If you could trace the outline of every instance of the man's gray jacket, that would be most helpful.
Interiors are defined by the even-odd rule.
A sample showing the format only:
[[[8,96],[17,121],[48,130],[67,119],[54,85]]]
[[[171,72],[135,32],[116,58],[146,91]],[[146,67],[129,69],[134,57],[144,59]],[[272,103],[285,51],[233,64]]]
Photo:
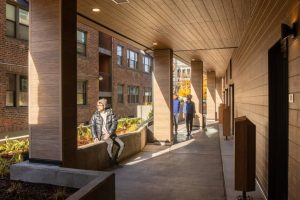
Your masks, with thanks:
[[[96,111],[93,115],[90,121],[91,128],[93,137],[94,139],[97,138],[101,141],[102,133],[103,119],[99,111]],[[106,123],[106,129],[107,129],[109,133],[111,138],[117,137],[115,132],[117,128],[118,122],[118,120],[114,113],[113,114],[112,109],[107,109],[106,112],[107,112]]]

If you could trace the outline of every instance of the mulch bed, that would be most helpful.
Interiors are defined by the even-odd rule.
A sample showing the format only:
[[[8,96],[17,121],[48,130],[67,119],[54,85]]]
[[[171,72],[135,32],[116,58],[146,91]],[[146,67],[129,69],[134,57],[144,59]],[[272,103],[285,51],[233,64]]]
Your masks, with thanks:
[[[63,200],[67,198],[78,190],[79,189],[69,188],[63,187],[45,184],[40,184],[23,182],[19,181],[13,181],[9,180],[9,176],[4,178],[0,178],[0,199],[3,200]]]

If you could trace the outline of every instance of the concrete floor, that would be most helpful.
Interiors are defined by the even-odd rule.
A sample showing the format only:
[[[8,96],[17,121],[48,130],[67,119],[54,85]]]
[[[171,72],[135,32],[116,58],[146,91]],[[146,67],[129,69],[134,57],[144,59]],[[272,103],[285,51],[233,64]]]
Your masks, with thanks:
[[[123,163],[123,167],[115,170],[116,178],[116,200],[146,200],[150,199],[161,200],[171,199],[182,200],[222,200],[226,199],[225,194],[224,182],[218,130],[218,124],[211,126],[209,131],[205,132],[194,130],[192,138],[186,138],[184,125],[181,125],[178,132],[178,143],[171,146],[171,147],[151,145],[147,145],[144,151]]]

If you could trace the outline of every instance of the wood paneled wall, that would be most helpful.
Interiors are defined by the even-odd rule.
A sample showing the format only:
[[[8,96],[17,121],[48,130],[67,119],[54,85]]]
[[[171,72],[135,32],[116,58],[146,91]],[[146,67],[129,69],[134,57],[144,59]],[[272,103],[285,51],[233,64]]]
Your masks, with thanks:
[[[155,140],[162,141],[172,141],[173,132],[172,101],[172,95],[173,81],[172,77],[173,61],[173,54],[172,50],[168,49],[163,49],[161,50],[154,50],[154,62],[153,79],[152,85],[153,83],[153,98],[154,120],[154,136]]]
[[[265,1],[259,1],[253,13],[253,17],[238,49],[233,54],[232,60],[233,78],[232,82],[235,84],[235,118],[246,115],[256,126],[256,175],[265,193],[267,193],[268,185],[268,125],[268,51],[280,38],[280,27],[281,23],[290,23],[299,20],[299,0],[267,0]],[[290,39],[289,58],[289,92],[294,93],[294,103],[290,103],[289,116],[289,200],[296,200],[300,195],[300,101],[300,72],[299,68],[300,60],[300,36],[295,39]]]
[[[76,143],[76,124],[77,116],[76,111],[77,107],[76,100],[76,28],[76,1],[52,0],[43,1],[33,0],[30,3],[30,20],[29,61],[29,115],[30,137],[30,159],[36,159],[62,163],[66,166],[72,166],[69,164],[75,161]]]
[[[207,99],[206,103],[207,107],[207,119],[214,120],[215,120],[216,110],[216,73],[213,71],[209,72],[207,72]]]
[[[193,124],[197,126],[202,126],[202,115],[203,87],[203,62],[201,61],[192,61],[191,64],[191,71],[192,69],[191,78],[191,90],[192,100],[195,104],[196,117],[195,118]]]

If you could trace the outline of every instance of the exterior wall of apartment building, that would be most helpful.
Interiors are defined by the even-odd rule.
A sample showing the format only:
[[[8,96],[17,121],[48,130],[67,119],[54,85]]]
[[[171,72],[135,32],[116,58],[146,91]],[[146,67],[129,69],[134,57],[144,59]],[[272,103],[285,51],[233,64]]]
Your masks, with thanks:
[[[267,195],[268,187],[268,141],[269,134],[268,97],[268,50],[281,38],[280,29],[281,23],[285,23],[290,24],[300,19],[300,8],[299,1],[280,1],[276,0],[267,6],[261,6],[262,2],[258,2],[257,7],[262,7],[265,9],[257,9],[253,16],[257,16],[250,22],[248,30],[244,36],[244,39],[240,46],[234,53],[232,57],[232,79],[227,81],[227,86],[234,83],[235,91],[235,96],[234,117],[247,116],[256,126],[256,176],[264,191]],[[298,36],[294,39],[289,38],[289,93],[294,93],[294,103],[289,103],[289,153],[288,174],[289,179],[288,200],[294,200],[299,199],[300,171],[300,90],[300,72],[299,67],[300,61],[299,28],[298,30]]]
[[[80,23],[77,24],[78,29],[86,33],[86,55],[77,54],[77,80],[86,82],[86,101],[85,105],[78,105],[77,110],[77,123],[83,123],[89,120],[96,109],[96,103],[98,99],[99,93],[99,48],[99,32],[96,30],[90,27]]]
[[[24,130],[28,129],[28,105],[20,105],[19,101],[18,101],[21,96],[20,85],[20,77],[27,77],[28,73],[28,41],[6,36],[6,1],[1,1],[0,6],[0,133]],[[98,41],[99,36],[97,31],[85,25],[78,23],[78,29],[86,32],[87,37],[86,42],[86,55],[78,55],[77,72],[78,80],[86,81],[86,105],[78,105],[78,123],[80,123],[88,121],[95,110],[95,105],[98,98],[99,91],[98,68],[99,64]],[[15,105],[7,107],[6,102],[8,86],[8,79],[9,73],[15,77]]]
[[[26,129],[28,126],[28,106],[20,106],[17,101],[19,97],[19,85],[16,81],[19,80],[19,76],[27,76],[28,66],[28,41],[6,36],[6,1],[0,1],[0,132],[16,131]],[[15,98],[16,106],[6,106],[7,76],[7,74],[11,74],[16,77],[15,81],[16,94]]]
[[[112,106],[115,113],[119,116],[137,116],[137,105],[144,104],[144,96],[145,88],[151,88],[152,92],[152,73],[145,72],[143,62],[143,55],[140,50],[123,42],[113,38],[112,64]],[[128,48],[129,49],[137,53],[138,53],[138,58],[137,69],[132,69],[128,68],[127,53]],[[136,86],[139,88],[139,92],[138,103],[128,103],[128,86]],[[123,47],[122,65],[117,64],[117,47],[118,45]],[[122,85],[123,89],[123,103],[118,103],[118,85]]]

